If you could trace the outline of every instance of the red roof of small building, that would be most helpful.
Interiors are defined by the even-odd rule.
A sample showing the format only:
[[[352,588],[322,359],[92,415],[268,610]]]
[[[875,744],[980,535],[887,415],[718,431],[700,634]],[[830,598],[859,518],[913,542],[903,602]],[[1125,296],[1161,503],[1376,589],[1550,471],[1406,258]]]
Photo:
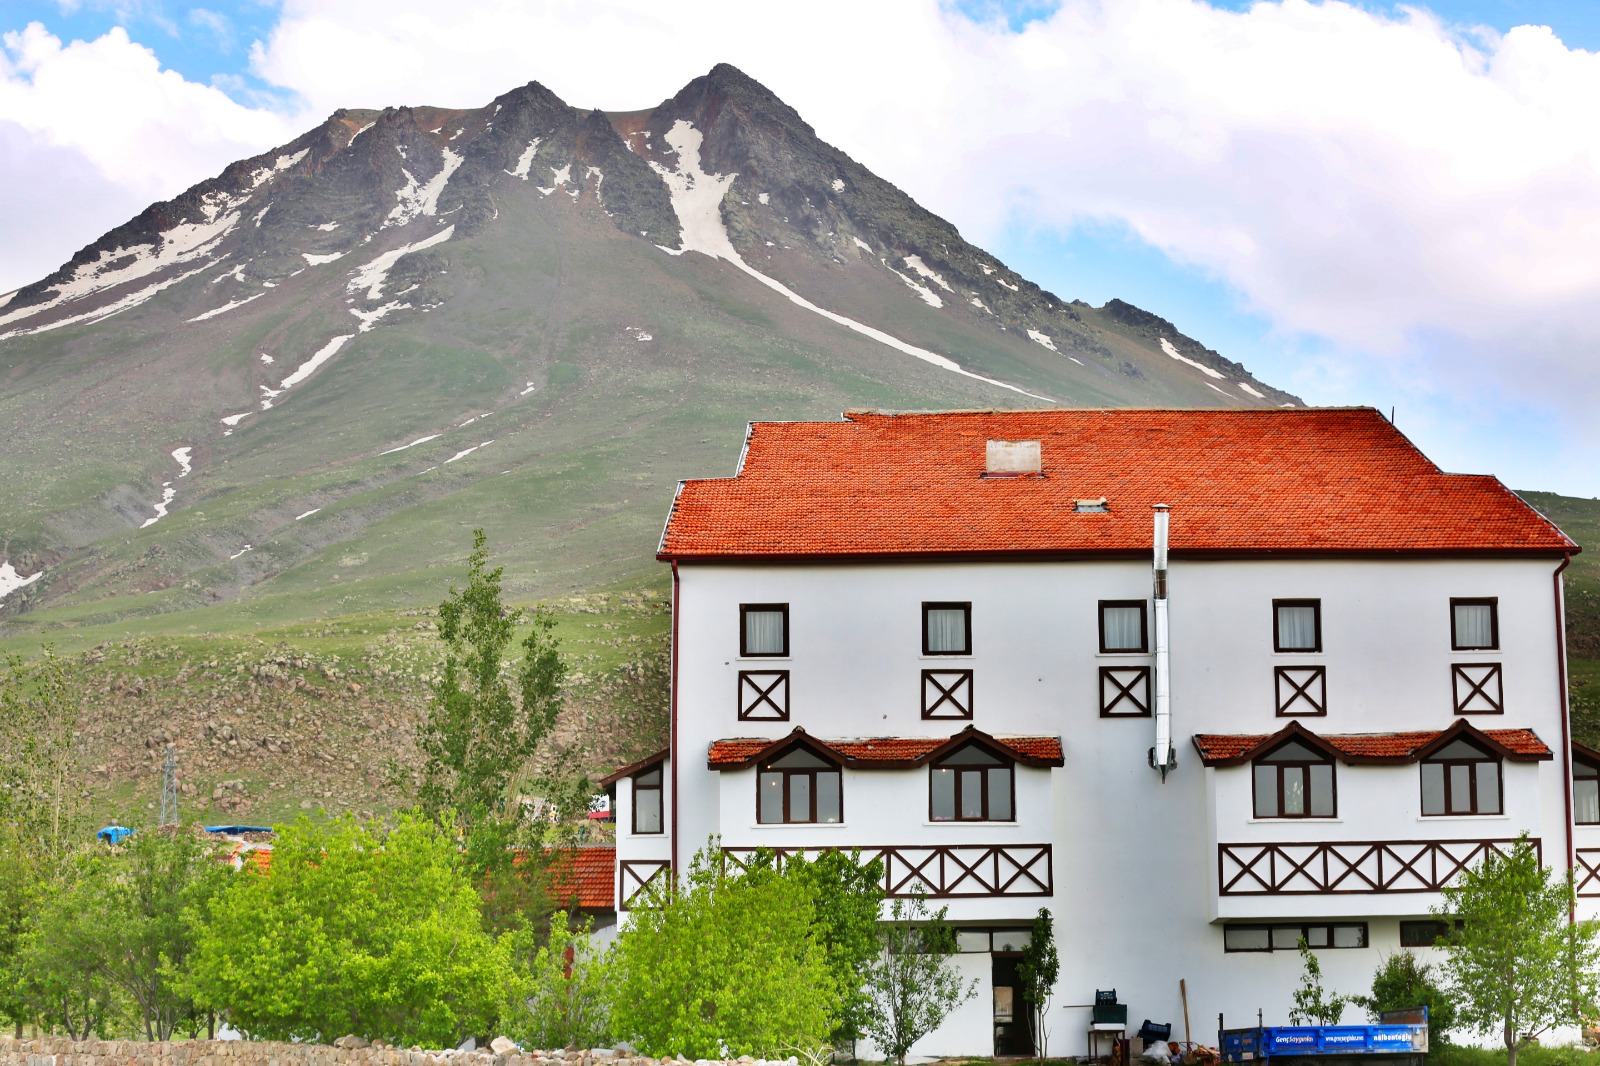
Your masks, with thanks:
[[[1459,720],[1454,726],[1444,730],[1365,734],[1316,734],[1296,721],[1275,733],[1246,735],[1196,734],[1192,740],[1206,766],[1225,766],[1245,763],[1289,740],[1300,740],[1346,763],[1415,762],[1460,736],[1475,740],[1504,757],[1519,761],[1535,761],[1553,758],[1553,753],[1533,731],[1528,729],[1478,729],[1465,720]]]
[[[575,899],[578,907],[585,910],[615,910],[614,875],[616,852],[615,845],[555,848],[551,850],[551,863],[549,869],[549,888],[553,901],[559,906],[564,906]]]
[[[1233,410],[1106,409],[888,414],[851,411],[842,422],[752,423],[739,473],[734,478],[689,480],[680,485],[657,556],[664,560],[931,555],[1143,554],[1151,548],[1151,505],[1170,503],[1172,553],[1437,553],[1556,554],[1580,550],[1575,543],[1493,477],[1443,473],[1377,411],[1366,407]],[[985,478],[986,441],[1040,440],[1043,471],[1037,475]],[[1076,513],[1074,501],[1106,498],[1107,513]]]
[[[918,738],[888,737],[829,740],[813,737],[798,729],[780,738],[739,738],[714,741],[708,750],[708,767],[721,770],[742,768],[796,744],[801,744],[840,764],[861,769],[890,769],[920,766],[967,742],[974,742],[990,748],[999,754],[1034,766],[1061,766],[1065,762],[1059,737],[1031,736],[996,737],[969,727],[951,737]]]

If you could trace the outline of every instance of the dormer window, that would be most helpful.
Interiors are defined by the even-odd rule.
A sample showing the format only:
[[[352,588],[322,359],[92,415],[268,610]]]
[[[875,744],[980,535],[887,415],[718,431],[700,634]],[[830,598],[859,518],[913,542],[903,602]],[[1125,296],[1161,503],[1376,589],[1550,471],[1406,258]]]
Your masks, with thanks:
[[[967,744],[930,765],[930,821],[1014,821],[1013,762],[996,755],[978,744]]]
[[[1336,812],[1334,763],[1329,756],[1298,741],[1291,740],[1254,760],[1254,817],[1259,818],[1319,818],[1334,817]]]
[[[1501,759],[1465,739],[1455,739],[1421,761],[1422,815],[1427,816],[1493,815],[1502,814]]]
[[[841,773],[837,766],[804,747],[794,747],[762,764],[758,773],[758,824],[779,824],[838,823],[842,821]]]

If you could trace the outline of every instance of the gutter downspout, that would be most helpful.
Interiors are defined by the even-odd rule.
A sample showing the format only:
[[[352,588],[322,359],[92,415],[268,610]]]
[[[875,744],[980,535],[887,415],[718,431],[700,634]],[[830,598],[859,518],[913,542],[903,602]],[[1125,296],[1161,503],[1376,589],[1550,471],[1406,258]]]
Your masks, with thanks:
[[[671,768],[670,860],[672,877],[675,886],[679,867],[678,855],[679,841],[678,813],[679,809],[678,691],[680,591],[678,562],[674,558],[671,563],[673,590],[671,632],[669,712],[670,731],[669,736],[669,761]]]
[[[1567,866],[1569,873],[1575,869],[1575,856],[1572,763],[1569,693],[1565,651],[1564,606],[1562,574],[1571,562],[1571,553],[1567,552],[1553,574],[1553,598],[1555,614],[1559,696],[1561,713],[1562,741],[1563,792],[1565,816],[1564,834],[1566,838]],[[1569,907],[1569,924],[1575,922],[1575,899]]]
[[[1155,504],[1153,538],[1153,588],[1155,640],[1154,691],[1155,744],[1149,751],[1148,759],[1151,767],[1158,770],[1164,783],[1169,772],[1177,766],[1173,747],[1170,716],[1169,633],[1167,590],[1167,565],[1170,506],[1166,504]]]

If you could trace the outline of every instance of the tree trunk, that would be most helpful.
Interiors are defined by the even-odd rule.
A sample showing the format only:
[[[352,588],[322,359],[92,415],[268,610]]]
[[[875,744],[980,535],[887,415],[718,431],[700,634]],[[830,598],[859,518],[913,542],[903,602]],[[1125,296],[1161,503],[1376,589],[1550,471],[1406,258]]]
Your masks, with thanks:
[[[1519,1045],[1515,1028],[1508,1017],[1504,1030],[1504,1038],[1508,1053],[1507,1066],[1517,1066],[1517,1061]]]

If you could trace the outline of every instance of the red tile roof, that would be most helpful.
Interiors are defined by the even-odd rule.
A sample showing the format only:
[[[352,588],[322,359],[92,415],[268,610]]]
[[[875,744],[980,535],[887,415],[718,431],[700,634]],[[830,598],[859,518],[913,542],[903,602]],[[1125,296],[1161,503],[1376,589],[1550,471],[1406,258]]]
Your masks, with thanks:
[[[854,411],[838,422],[753,423],[737,477],[684,481],[663,534],[659,559],[967,554],[1146,553],[1151,543],[1151,504],[1172,504],[1171,543],[1174,554],[1251,552],[1540,554],[1578,551],[1576,544],[1492,477],[1442,473],[1376,410],[1299,408],[1270,410],[1061,410],[892,415]],[[987,439],[1041,441],[1043,476],[983,478]],[[1108,513],[1074,513],[1076,499],[1108,500]]]
[[[1217,734],[1196,734],[1192,740],[1206,766],[1237,765],[1248,761],[1289,739],[1299,739],[1346,763],[1415,762],[1459,735],[1476,739],[1508,759],[1530,761],[1550,759],[1554,754],[1531,729],[1499,729],[1481,730],[1462,720],[1445,730],[1366,734],[1316,734],[1295,722],[1274,734],[1233,735]]]
[[[549,870],[549,887],[552,900],[557,906],[567,906],[576,897],[577,907],[587,910],[615,910],[614,893],[615,846],[571,847],[552,849],[552,860]]]
[[[865,769],[891,769],[924,765],[946,751],[969,741],[976,742],[1028,765],[1059,766],[1065,762],[1059,737],[1028,736],[996,737],[969,727],[951,738],[918,738],[888,737],[829,740],[812,737],[799,730],[780,738],[745,738],[718,740],[709,745],[708,768],[722,770],[743,768],[797,742],[852,768]]]

